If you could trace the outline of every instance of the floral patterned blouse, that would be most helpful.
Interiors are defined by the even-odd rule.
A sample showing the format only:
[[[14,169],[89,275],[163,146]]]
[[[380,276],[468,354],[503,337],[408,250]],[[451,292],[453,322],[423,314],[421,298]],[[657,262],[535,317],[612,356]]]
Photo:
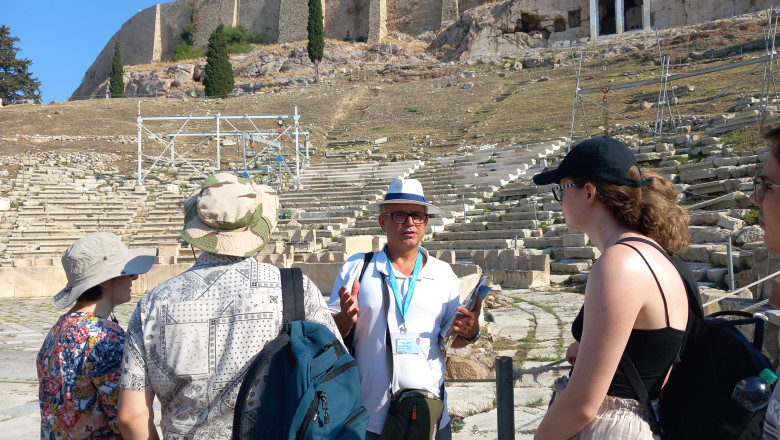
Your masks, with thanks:
[[[118,323],[90,313],[76,312],[62,315],[48,334],[37,356],[37,370],[39,382],[39,396],[41,412],[41,439],[121,439],[117,421],[117,402],[125,333]]]

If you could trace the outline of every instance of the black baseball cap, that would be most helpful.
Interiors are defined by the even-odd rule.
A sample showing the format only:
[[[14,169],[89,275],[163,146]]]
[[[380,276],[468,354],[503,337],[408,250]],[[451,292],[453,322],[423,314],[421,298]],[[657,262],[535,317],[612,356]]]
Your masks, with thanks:
[[[637,180],[626,177],[627,173],[632,167],[637,166],[636,159],[633,153],[626,144],[616,139],[608,137],[595,137],[582,142],[570,150],[561,162],[557,169],[543,172],[533,176],[533,182],[538,185],[545,185],[560,182],[563,178],[575,176],[598,179],[611,183],[635,188],[650,185],[653,179],[648,178]]]

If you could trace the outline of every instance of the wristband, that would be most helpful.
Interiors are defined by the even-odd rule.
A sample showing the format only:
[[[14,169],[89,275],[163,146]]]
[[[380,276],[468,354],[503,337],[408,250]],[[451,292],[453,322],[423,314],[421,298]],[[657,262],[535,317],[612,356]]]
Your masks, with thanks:
[[[472,338],[468,338],[462,335],[461,336],[468,344],[472,344],[474,343],[480,338],[481,334],[481,329],[478,329],[478,331],[476,335]]]

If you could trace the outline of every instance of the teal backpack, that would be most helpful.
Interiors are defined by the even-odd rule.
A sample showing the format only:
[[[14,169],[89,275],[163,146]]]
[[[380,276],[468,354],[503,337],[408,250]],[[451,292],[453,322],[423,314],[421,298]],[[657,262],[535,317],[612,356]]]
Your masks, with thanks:
[[[340,439],[359,440],[364,439],[369,418],[368,413],[360,404],[360,387],[357,363],[331,331],[322,324],[305,321],[302,272],[298,268],[280,269],[282,280],[284,324],[279,335],[267,343],[248,368],[239,390],[234,413],[233,440],[246,439]],[[242,433],[246,425],[245,412],[246,402],[257,374],[264,370],[264,366],[269,366],[265,389],[262,394],[261,407],[256,411],[257,419],[249,436]]]

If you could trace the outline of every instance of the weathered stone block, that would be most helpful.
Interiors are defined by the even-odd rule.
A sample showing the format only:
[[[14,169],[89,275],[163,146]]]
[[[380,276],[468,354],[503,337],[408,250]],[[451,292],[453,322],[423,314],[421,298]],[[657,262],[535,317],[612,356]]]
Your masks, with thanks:
[[[713,262],[716,266],[723,267],[727,267],[728,263],[728,257],[726,251],[717,251],[712,253],[711,257]],[[745,261],[743,257],[741,252],[737,250],[732,250],[732,261],[733,267],[738,268],[746,266]]]
[[[562,236],[562,246],[567,247],[572,247],[587,246],[588,238],[586,234],[578,233],[573,234],[566,234]]]
[[[707,168],[703,169],[699,169],[680,171],[680,182],[689,182],[699,180],[707,179],[711,179],[717,177],[717,171],[713,168]]]
[[[493,277],[493,283],[501,285],[502,287],[515,288],[528,288],[549,286],[550,282],[550,273],[541,271],[502,270],[491,270],[487,272]]]
[[[595,247],[587,246],[581,247],[564,247],[564,257],[568,259],[589,259],[594,260],[598,258],[601,254],[599,250]]]
[[[677,255],[686,262],[696,262],[709,263],[713,261],[712,254],[717,251],[725,251],[725,244],[692,244],[687,247],[679,251]]]
[[[724,229],[720,227],[709,227],[697,231],[692,238],[692,242],[696,244],[712,243],[716,243],[726,241],[726,238],[730,236],[732,232],[731,230]]]
[[[14,273],[15,269],[11,267],[0,267],[0,286],[3,286],[0,289],[0,299],[5,298],[15,298],[15,278]]]
[[[764,235],[763,231],[760,227],[756,225],[751,225],[743,228],[738,231],[736,235],[735,243],[740,246],[744,245],[745,243],[758,242],[762,240]]]
[[[342,236],[338,239],[342,247],[342,251],[350,255],[360,252],[369,252],[373,251],[373,240],[374,236],[368,235],[354,235],[350,236]]]
[[[740,229],[744,227],[745,223],[743,220],[737,219],[724,215],[718,220],[717,226],[732,231]]]
[[[588,260],[567,260],[566,259],[553,262],[551,262],[551,273],[562,274],[576,274],[583,271],[590,269],[592,262]]]

